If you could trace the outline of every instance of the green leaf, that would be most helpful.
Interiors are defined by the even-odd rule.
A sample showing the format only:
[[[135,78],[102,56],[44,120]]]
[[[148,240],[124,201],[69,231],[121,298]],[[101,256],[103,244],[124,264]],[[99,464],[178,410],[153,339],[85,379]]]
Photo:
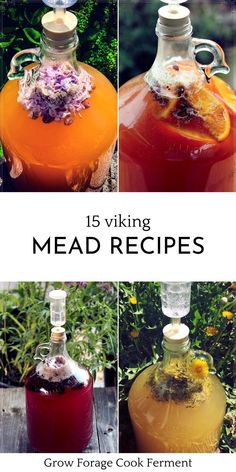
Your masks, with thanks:
[[[33,28],[24,28],[23,31],[28,40],[32,43],[39,45],[40,43],[40,39],[41,35],[38,31]]]
[[[0,42],[0,48],[4,49],[5,48],[9,47],[13,42],[15,40],[16,36],[11,37],[8,41],[4,41]]]
[[[43,8],[37,9],[32,15],[32,9],[29,7],[24,10],[24,15],[26,19],[31,25],[35,25],[39,23],[40,23],[42,16],[48,11],[47,8]]]
[[[40,23],[42,16],[48,11],[47,8],[42,8],[44,9],[39,9],[35,11],[31,19],[31,23],[32,25],[36,25],[36,24]]]

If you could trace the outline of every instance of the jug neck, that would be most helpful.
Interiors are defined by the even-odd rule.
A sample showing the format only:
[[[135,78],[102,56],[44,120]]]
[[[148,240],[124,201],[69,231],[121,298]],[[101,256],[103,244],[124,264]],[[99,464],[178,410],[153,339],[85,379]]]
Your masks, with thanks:
[[[50,343],[43,343],[39,345],[36,349],[36,352],[34,358],[35,360],[42,361],[49,357],[50,358],[58,356],[69,358],[69,354],[68,354],[66,346],[66,336],[65,329],[61,327],[54,327],[51,331]]]
[[[165,6],[159,9],[159,16],[155,31],[158,38],[158,46],[156,59],[155,61],[160,65],[169,61],[178,60],[194,60],[194,46],[192,40],[192,32],[193,30],[190,19],[190,12],[188,8],[181,6],[176,7],[171,5],[169,6]]]
[[[66,343],[66,336],[65,329],[60,327],[56,328],[52,328],[49,346],[49,356],[52,357],[59,355],[66,357],[68,357],[69,356],[67,352]]]
[[[189,94],[194,94],[198,92],[212,76],[218,73],[228,74],[229,68],[225,60],[224,52],[220,46],[213,41],[205,39],[192,38],[192,27],[190,19],[190,11],[185,7],[173,5],[171,8],[165,6],[159,9],[159,18],[157,23],[156,32],[158,39],[158,51],[153,65],[146,75],[145,79],[151,90],[158,96],[163,96],[167,98],[179,98],[183,95],[186,99]],[[212,55],[213,59],[209,64],[202,64],[196,60],[196,55],[203,51],[207,51]]]
[[[189,330],[187,326],[181,323],[171,324],[164,327],[163,332],[163,338],[162,347],[164,352],[162,365],[165,368],[176,363],[180,363],[185,361],[189,354],[190,350]]]
[[[43,64],[46,61],[64,62],[68,62],[76,69],[78,69],[78,65],[76,55],[76,50],[79,42],[77,34],[75,32],[68,38],[60,40],[54,40],[46,35],[43,31],[41,39],[41,60]]]
[[[164,368],[176,362],[178,362],[185,361],[189,355],[190,349],[190,342],[188,339],[188,344],[184,346],[178,346],[174,351],[167,348],[165,343],[164,340],[162,344],[163,352],[163,359],[162,364]]]
[[[164,64],[166,64],[174,62],[178,62],[182,60],[188,60],[193,61],[195,60],[194,51],[194,47],[191,35],[186,38],[180,37],[181,38],[167,37],[159,37],[156,57],[153,66],[154,68],[158,64],[159,68]]]

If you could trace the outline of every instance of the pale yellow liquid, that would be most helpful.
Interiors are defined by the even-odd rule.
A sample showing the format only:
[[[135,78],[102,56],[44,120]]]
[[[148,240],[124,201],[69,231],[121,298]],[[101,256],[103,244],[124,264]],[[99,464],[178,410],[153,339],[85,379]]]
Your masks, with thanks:
[[[210,374],[210,382],[209,395],[203,402],[198,402],[193,406],[183,401],[179,402],[169,401],[160,401],[156,399],[148,383],[149,378],[155,366],[151,366],[143,371],[136,379],[131,388],[129,395],[128,403],[129,411],[135,435],[138,449],[141,452],[184,453],[215,453],[218,446],[225,410],[226,403],[224,390],[220,382],[216,376]]]

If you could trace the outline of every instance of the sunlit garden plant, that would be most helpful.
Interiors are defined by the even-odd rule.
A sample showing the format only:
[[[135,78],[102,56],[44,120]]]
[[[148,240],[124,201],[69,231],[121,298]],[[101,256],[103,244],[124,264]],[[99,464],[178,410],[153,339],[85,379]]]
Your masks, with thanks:
[[[35,351],[38,344],[49,340],[51,326],[50,322],[48,292],[51,288],[62,288],[67,291],[66,320],[67,345],[69,354],[80,363],[86,365],[95,375],[96,371],[106,368],[114,368],[116,359],[117,291],[115,285],[110,283],[48,283],[44,284],[32,282],[18,283],[15,290],[5,290],[0,293],[0,348],[1,352],[0,363],[0,373],[2,384],[9,384],[22,385],[23,378],[33,364]]]
[[[227,409],[220,448],[222,452],[233,452],[236,447],[235,433],[236,429],[236,421],[235,408],[236,402],[234,384],[235,331],[236,297],[236,283],[192,283],[191,310],[188,316],[187,323],[190,329],[191,343],[193,349],[200,349],[207,352],[213,356],[217,374],[224,386],[227,398]],[[126,403],[128,392],[134,378],[143,368],[157,361],[162,354],[161,342],[162,338],[162,330],[167,321],[161,312],[160,283],[140,283],[120,283],[119,301],[120,305],[120,359],[119,363],[120,369],[120,397],[122,401],[121,413],[127,414]]]

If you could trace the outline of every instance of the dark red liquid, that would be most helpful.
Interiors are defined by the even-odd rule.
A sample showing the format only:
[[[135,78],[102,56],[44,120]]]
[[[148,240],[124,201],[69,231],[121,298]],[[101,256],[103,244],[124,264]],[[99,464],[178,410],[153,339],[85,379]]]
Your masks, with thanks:
[[[56,382],[51,382],[40,377],[36,372],[35,366],[28,375],[25,382],[26,392],[26,406],[28,437],[32,447],[39,452],[66,452],[81,452],[88,444],[92,435],[92,415],[93,393],[93,381],[91,376],[87,370],[78,366],[78,375],[70,377],[62,381]]]
[[[121,192],[195,192],[236,191],[235,178],[234,178],[236,158],[235,146],[236,124],[236,113],[225,104],[230,118],[229,133],[225,139],[219,141],[213,137],[201,118],[197,115],[195,110],[185,100],[179,99],[172,110],[168,111],[169,103],[160,103],[151,91],[144,79],[144,74],[131,80],[121,87],[120,94],[120,135],[119,188]],[[212,93],[212,97],[224,103],[224,98],[213,89],[213,82],[206,86],[208,91]],[[161,116],[160,109],[164,110]]]

